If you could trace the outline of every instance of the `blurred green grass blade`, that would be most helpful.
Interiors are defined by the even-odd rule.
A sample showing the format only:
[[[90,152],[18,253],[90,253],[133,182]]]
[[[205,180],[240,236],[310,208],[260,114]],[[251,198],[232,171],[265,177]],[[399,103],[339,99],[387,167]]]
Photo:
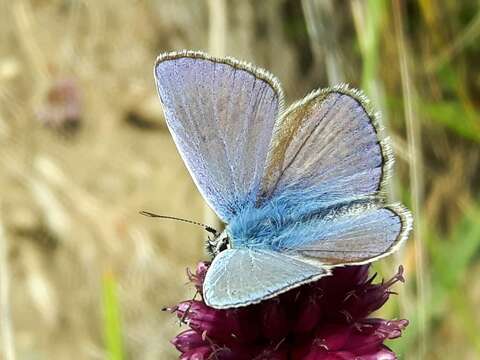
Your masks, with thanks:
[[[476,358],[480,358],[480,334],[478,331],[478,324],[475,320],[476,310],[470,300],[466,297],[465,297],[463,292],[459,291],[453,291],[451,294],[453,307],[455,308],[457,317],[462,320],[463,328],[463,332],[466,336],[474,349],[479,356]]]
[[[458,318],[464,320],[463,331],[480,356],[480,336],[478,332],[478,324],[475,324],[476,310],[464,295],[463,286],[469,286],[465,282],[468,277],[468,273],[471,264],[480,250],[480,222],[476,219],[480,219],[480,209],[478,206],[468,210],[447,239],[442,239],[432,228],[424,232],[431,261],[432,273],[435,279],[432,283],[432,293],[430,306],[427,307],[427,320],[430,324],[444,315],[446,311],[453,313]],[[408,316],[410,324],[400,339],[388,343],[389,347],[402,357],[408,355],[409,350],[415,348],[415,344],[418,334],[418,320],[416,311]]]
[[[432,311],[438,318],[443,317],[446,311],[448,311],[457,318],[462,320],[462,329],[480,359],[480,336],[478,332],[479,325],[476,314],[477,311],[465,294],[465,287],[469,287],[469,271],[476,256],[480,251],[480,222],[477,221],[480,217],[480,207],[475,207],[467,211],[462,219],[455,228],[448,240],[449,241],[437,242],[433,245],[439,248],[439,255],[432,258],[432,265],[439,280],[433,283]]]
[[[372,96],[376,94],[375,87],[375,83],[378,79],[379,47],[382,23],[382,19],[387,15],[387,2],[383,1],[369,0],[365,2],[358,0],[351,3],[352,9],[357,35],[358,44],[362,58],[362,87],[368,95]]]
[[[423,115],[447,127],[459,135],[467,139],[480,142],[480,113],[472,108],[466,107],[462,103],[455,101],[441,101],[443,102],[431,103],[422,102],[420,109]]]
[[[108,360],[124,360],[120,310],[118,297],[117,284],[115,278],[110,272],[103,275],[102,290],[103,323],[103,325],[105,346],[106,348]]]
[[[408,327],[404,331],[401,337],[397,339],[389,340],[384,343],[390,348],[398,355],[400,359],[409,358],[408,356],[412,356],[411,349],[415,349],[415,341],[417,340],[418,332],[418,320],[416,314],[408,317],[409,323]]]
[[[367,93],[372,94],[374,93],[373,89],[377,76],[379,56],[378,48],[380,35],[381,24],[381,20],[385,13],[387,8],[386,7],[387,2],[383,1],[369,0],[367,3],[367,10],[366,23],[367,27],[364,38],[364,46],[363,57],[364,61],[362,75],[362,86],[366,89]]]
[[[432,259],[432,264],[435,270],[441,277],[439,278],[440,282],[435,282],[443,287],[446,291],[450,291],[457,287],[466,274],[470,264],[474,257],[480,249],[480,223],[478,220],[480,217],[480,208],[475,207],[467,211],[462,219],[454,229],[449,237],[448,241],[438,242],[431,244],[437,248],[437,254]]]

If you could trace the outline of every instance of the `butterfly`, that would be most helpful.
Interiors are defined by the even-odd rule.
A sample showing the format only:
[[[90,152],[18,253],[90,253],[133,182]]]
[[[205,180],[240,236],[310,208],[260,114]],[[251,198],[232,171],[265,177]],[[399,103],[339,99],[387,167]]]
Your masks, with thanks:
[[[207,241],[207,248],[214,257],[204,280],[203,293],[205,304],[218,309],[239,307],[254,304],[330,274],[333,267],[369,263],[392,253],[406,240],[412,227],[412,215],[402,204],[387,205],[385,187],[393,162],[392,150],[381,126],[378,114],[374,113],[365,96],[345,85],[314,91],[284,110],[284,96],[279,81],[267,71],[229,57],[219,58],[200,52],[185,50],[161,54],[157,59],[154,68],[155,81],[167,124],[178,149],[196,185],[208,204],[226,225],[224,230]]]

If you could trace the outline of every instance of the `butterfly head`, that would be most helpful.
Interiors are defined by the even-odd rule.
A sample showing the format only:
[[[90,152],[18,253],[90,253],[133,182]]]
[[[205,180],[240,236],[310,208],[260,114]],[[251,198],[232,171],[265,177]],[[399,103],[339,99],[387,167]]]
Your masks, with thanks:
[[[220,252],[231,248],[231,243],[230,239],[226,230],[224,230],[213,238],[209,238],[206,242],[206,247],[207,251],[211,256],[213,258],[220,253]]]

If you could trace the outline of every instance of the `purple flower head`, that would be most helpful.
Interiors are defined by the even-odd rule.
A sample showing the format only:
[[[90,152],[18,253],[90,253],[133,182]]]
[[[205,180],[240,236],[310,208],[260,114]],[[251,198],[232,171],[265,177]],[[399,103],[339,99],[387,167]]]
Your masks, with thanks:
[[[180,351],[182,360],[288,360],[292,359],[319,360],[383,360],[396,359],[396,355],[383,344],[385,340],[399,337],[408,324],[407,320],[387,320],[367,317],[384,304],[392,293],[389,288],[398,281],[404,282],[402,266],[393,278],[385,282],[373,283],[375,276],[368,277],[369,264],[334,269],[332,275],[302,286],[256,305],[233,309],[220,310],[209,307],[201,300],[193,300],[182,302],[170,310],[190,327],[172,339],[172,344]],[[189,278],[201,295],[203,282],[210,263],[201,262],[194,273],[188,272]]]

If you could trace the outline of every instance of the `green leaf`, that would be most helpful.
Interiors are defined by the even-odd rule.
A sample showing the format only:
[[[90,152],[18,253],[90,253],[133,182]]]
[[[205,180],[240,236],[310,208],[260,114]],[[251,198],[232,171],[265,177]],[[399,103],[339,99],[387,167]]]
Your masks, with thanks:
[[[420,110],[423,115],[438,123],[442,124],[463,137],[480,143],[480,113],[472,108],[455,101],[443,101],[436,103],[421,103]]]
[[[103,277],[102,286],[102,298],[103,318],[104,338],[107,355],[107,360],[120,360],[124,359],[120,310],[117,287],[116,281],[112,273],[105,273]]]

